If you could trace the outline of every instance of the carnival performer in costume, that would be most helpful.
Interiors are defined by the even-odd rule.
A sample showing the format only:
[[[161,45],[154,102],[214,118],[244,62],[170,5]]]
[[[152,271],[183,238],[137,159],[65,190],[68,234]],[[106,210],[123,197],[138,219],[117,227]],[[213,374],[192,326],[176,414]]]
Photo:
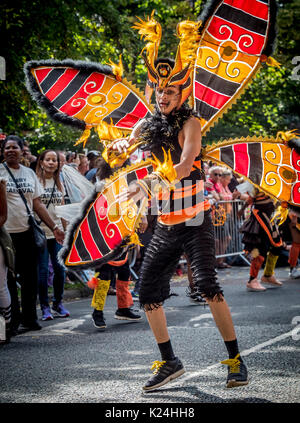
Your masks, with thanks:
[[[114,317],[118,320],[138,321],[142,319],[141,315],[132,311],[133,301],[129,288],[130,282],[130,273],[127,254],[124,259],[117,262],[111,262],[111,264],[104,264],[99,270],[99,275],[95,276],[87,284],[92,288],[94,288],[94,292],[91,305],[94,309],[92,316],[95,327],[102,329],[106,329],[106,324],[103,312],[112,276],[112,271],[117,273],[116,288],[117,308]]]
[[[300,219],[299,210],[291,208],[289,211],[288,216],[286,220],[280,229],[281,236],[286,243],[290,244],[289,257],[288,261],[290,266],[289,274],[289,278],[296,279],[300,278],[300,273],[297,268],[298,261],[299,257],[300,247]]]
[[[107,180],[102,190],[93,193],[69,227],[61,257],[67,268],[97,268],[113,260],[119,259],[129,246],[138,244],[137,228],[149,198],[158,197],[160,213],[154,235],[147,249],[141,273],[140,301],[145,310],[162,354],[163,362],[156,362],[157,373],[145,385],[144,390],[151,390],[184,373],[183,364],[174,355],[169,337],[162,302],[170,296],[169,282],[180,255],[184,252],[190,261],[195,285],[208,302],[231,358],[222,362],[228,365],[227,387],[248,384],[247,369],[240,356],[230,313],[221,288],[217,282],[215,269],[214,233],[210,217],[209,204],[203,200],[203,185],[200,159],[224,165],[271,193],[273,197],[299,204],[300,198],[290,195],[298,181],[293,168],[298,156],[291,159],[290,148],[280,139],[270,138],[240,139],[224,141],[201,149],[201,137],[231,106],[241,94],[264,62],[271,66],[279,64],[271,57],[275,36],[274,24],[276,13],[276,1],[260,2],[254,1],[230,3],[224,0],[213,0],[208,2],[197,22],[183,21],[177,25],[177,35],[180,40],[176,55],[175,65],[169,60],[156,60],[162,31],[153,14],[147,20],[136,23],[135,27],[147,42],[143,53],[148,72],[148,79],[144,96],[131,82],[123,77],[123,63],[106,65],[68,60],[32,61],[25,64],[26,84],[33,97],[49,116],[60,122],[84,130],[78,143],[86,144],[92,130],[97,131],[100,139],[105,141],[103,157],[109,164],[123,163],[141,143],[152,151],[152,159],[122,170]],[[274,184],[264,184],[268,167],[276,169],[286,167],[283,179],[281,171]],[[151,104],[151,95],[155,89],[156,111]],[[284,163],[277,163],[282,150],[288,153],[284,155]],[[193,111],[184,103],[190,97]]]
[[[201,139],[201,126],[195,114],[188,106],[182,103],[182,86],[169,84],[165,87],[157,86],[155,91],[156,99],[156,111],[152,117],[143,121],[136,127],[128,140],[119,140],[111,147],[116,150],[126,148],[142,138],[147,149],[160,159],[164,148],[170,151],[178,182],[173,191],[162,192],[160,200],[160,213],[155,231],[146,252],[140,275],[140,304],[144,309],[150,326],[153,332],[161,354],[162,361],[155,362],[156,373],[147,381],[143,389],[147,391],[153,390],[182,375],[185,371],[181,360],[174,354],[167,326],[166,318],[163,307],[163,302],[170,297],[170,280],[183,251],[187,256],[191,264],[194,282],[209,305],[218,328],[223,338],[229,354],[229,360],[222,362],[229,365],[227,381],[228,387],[248,384],[247,368],[239,353],[237,340],[229,308],[223,296],[223,292],[217,281],[215,269],[215,243],[209,203],[200,199],[203,188],[203,180],[200,163]],[[154,173],[133,185],[126,194],[128,199],[154,193],[157,185],[168,182],[162,180]],[[164,75],[170,74],[174,64],[171,59],[161,59],[154,64]],[[169,203],[170,207],[164,211]]]
[[[288,217],[288,223],[290,230],[292,238],[292,243],[289,255],[289,264],[290,266],[289,277],[295,279],[300,278],[300,274],[297,269],[297,265],[299,256],[300,248],[300,218],[296,213],[291,211]]]
[[[258,279],[259,271],[266,260],[264,272],[260,282],[278,287],[283,285],[275,276],[274,272],[278,258],[283,247],[283,243],[276,222],[272,222],[272,216],[275,210],[274,202],[270,197],[261,192],[256,189],[254,194],[251,199],[253,204],[250,217],[245,222],[240,230],[244,234],[242,240],[246,252],[250,253],[251,258],[250,273],[250,277],[247,283],[247,290],[250,291],[262,292],[267,290],[262,286]]]

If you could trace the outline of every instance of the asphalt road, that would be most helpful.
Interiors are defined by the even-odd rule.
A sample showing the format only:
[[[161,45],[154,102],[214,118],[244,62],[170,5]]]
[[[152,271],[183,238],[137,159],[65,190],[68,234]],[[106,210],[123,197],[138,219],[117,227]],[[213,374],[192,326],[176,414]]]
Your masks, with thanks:
[[[115,296],[108,296],[105,311],[108,327],[103,333],[92,325],[90,298],[72,301],[67,304],[71,317],[42,323],[43,329],[38,332],[30,332],[13,338],[10,344],[0,347],[0,403],[146,403],[166,404],[181,403],[300,403],[299,357],[300,337],[300,280],[288,280],[286,269],[279,269],[277,273],[284,282],[283,288],[271,288],[262,293],[246,292],[245,283],[248,273],[248,268],[235,268],[219,272],[219,278],[232,313],[242,355],[248,367],[250,382],[248,386],[227,390],[225,384],[227,369],[219,362],[227,358],[226,350],[208,308],[192,304],[185,295],[186,279],[173,280],[172,285],[173,292],[179,294],[166,302],[165,307],[171,339],[175,352],[183,361],[186,371],[182,377],[153,392],[143,393],[141,387],[150,375],[151,361],[161,359],[144,315],[141,322],[126,322],[115,320],[116,300]]]

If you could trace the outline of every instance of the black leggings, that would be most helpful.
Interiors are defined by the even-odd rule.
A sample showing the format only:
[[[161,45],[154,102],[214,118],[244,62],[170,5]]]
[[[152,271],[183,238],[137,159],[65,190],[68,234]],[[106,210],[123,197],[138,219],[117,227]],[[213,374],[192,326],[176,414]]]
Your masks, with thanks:
[[[15,250],[16,270],[16,274],[18,274],[18,281],[21,286],[21,300],[22,314],[20,310],[16,280],[9,271],[8,276],[8,287],[11,295],[12,317],[11,323],[13,328],[17,328],[21,322],[26,326],[29,326],[37,320],[37,314],[36,307],[38,287],[38,253],[35,247],[31,231],[27,231],[20,233],[10,233]]]
[[[170,281],[180,258],[184,251],[186,254],[190,263],[195,285],[203,296],[209,299],[213,299],[217,295],[223,294],[222,290],[217,281],[215,267],[215,242],[214,231],[211,219],[210,212],[205,212],[203,224],[196,226],[187,226],[183,224],[168,226],[157,223],[156,229],[145,254],[140,275],[140,303],[142,307],[152,305],[155,307],[171,296],[170,291]]]
[[[107,264],[105,264],[98,269],[97,271],[100,273],[99,278],[102,280],[111,280],[113,277],[113,273],[117,274],[117,279],[121,280],[122,281],[128,281],[130,277],[130,271],[128,262],[127,261],[124,265],[120,266],[114,266]]]

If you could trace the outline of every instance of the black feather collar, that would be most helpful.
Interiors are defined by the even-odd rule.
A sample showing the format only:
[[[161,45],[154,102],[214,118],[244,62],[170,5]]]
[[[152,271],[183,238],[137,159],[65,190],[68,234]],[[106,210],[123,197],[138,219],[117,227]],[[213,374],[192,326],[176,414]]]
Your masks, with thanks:
[[[155,113],[149,118],[147,118],[141,129],[141,134],[139,138],[144,144],[141,149],[155,151],[162,148],[174,150],[174,146],[178,139],[178,134],[187,120],[192,116],[200,117],[199,115],[184,103],[179,109],[172,112],[171,114],[167,115],[162,114],[157,106],[155,106]]]

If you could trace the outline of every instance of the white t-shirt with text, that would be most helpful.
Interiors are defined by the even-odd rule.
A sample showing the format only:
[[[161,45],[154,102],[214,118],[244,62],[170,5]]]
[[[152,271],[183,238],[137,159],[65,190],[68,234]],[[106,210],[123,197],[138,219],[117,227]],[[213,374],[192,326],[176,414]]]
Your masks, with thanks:
[[[51,198],[51,201],[47,209],[49,214],[54,222],[58,225],[59,229],[63,230],[61,219],[56,215],[55,211],[55,207],[61,205],[65,193],[60,191],[57,186],[54,187],[54,183],[54,179],[53,178],[49,179],[45,179],[45,186],[43,186],[43,182],[40,180],[42,187],[43,191],[40,197],[43,204],[46,206]],[[45,233],[48,240],[49,239],[54,238],[53,232],[41,221],[41,226]],[[41,220],[36,215],[37,221]],[[52,199],[51,197],[52,191],[53,191]]]
[[[28,216],[25,205],[12,178],[7,171],[3,164],[0,164],[0,179],[5,179],[7,184],[7,199],[8,213],[7,220],[4,225],[6,230],[10,233],[19,233],[27,231],[29,229]],[[26,198],[28,207],[32,212],[33,206],[33,200],[41,195],[43,191],[36,175],[33,170],[20,164],[19,169],[9,168],[17,182],[23,193],[25,198]]]

